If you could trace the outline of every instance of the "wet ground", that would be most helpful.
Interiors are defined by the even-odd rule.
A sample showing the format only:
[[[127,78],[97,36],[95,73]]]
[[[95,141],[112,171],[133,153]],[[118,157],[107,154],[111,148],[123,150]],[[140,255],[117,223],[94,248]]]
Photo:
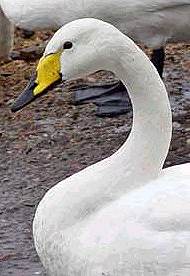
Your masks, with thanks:
[[[2,74],[0,81],[0,175],[0,193],[0,276],[6,276],[10,275],[19,276],[45,275],[42,267],[34,249],[32,237],[32,220],[38,203],[47,190],[61,180],[87,166],[100,160],[116,151],[126,138],[129,133],[131,125],[132,111],[125,115],[121,115],[116,118],[99,118],[95,116],[95,106],[91,104],[80,106],[72,106],[72,90],[86,82],[93,83],[97,80],[100,84],[103,80],[111,81],[112,75],[101,72],[97,74],[76,82],[68,83],[66,87],[57,87],[50,93],[16,114],[11,113],[10,106],[15,98],[23,88],[35,66],[35,61],[28,61],[18,60],[3,64],[0,68]],[[173,113],[173,137],[169,154],[164,166],[169,166],[190,161],[190,73],[190,45],[178,44],[168,46],[164,78],[170,97]],[[28,40],[17,37],[15,49],[18,50],[32,44],[40,44],[43,40],[48,38],[50,33],[39,33],[34,37]]]

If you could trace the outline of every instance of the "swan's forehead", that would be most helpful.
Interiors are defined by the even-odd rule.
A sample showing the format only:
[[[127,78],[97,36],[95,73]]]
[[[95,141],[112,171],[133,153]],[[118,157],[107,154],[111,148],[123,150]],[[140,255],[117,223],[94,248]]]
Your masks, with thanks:
[[[96,39],[98,35],[102,34],[102,35],[107,31],[113,28],[111,25],[100,20],[90,18],[92,19],[84,18],[86,19],[81,19],[73,21],[67,24],[58,30],[54,35],[48,44],[45,51],[45,54],[49,54],[50,52],[54,52],[59,50],[63,46],[64,42],[69,41],[83,43],[84,41],[85,45],[89,41],[95,40]]]

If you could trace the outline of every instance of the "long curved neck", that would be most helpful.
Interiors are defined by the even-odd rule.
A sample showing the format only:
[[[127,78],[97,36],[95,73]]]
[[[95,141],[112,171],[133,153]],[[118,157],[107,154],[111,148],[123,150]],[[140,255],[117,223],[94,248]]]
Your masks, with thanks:
[[[164,162],[167,155],[171,139],[172,127],[172,118],[170,106],[166,89],[155,68],[146,55],[131,41],[125,37],[128,46],[130,42],[130,56],[125,49],[125,45],[118,49],[116,54],[117,56],[113,65],[113,70],[118,77],[123,81],[127,88],[133,105],[133,124],[131,132],[127,140],[124,144],[118,151],[116,155],[119,162],[126,164],[127,169],[134,170],[134,175],[147,178],[156,177],[162,168]]]
[[[113,155],[81,171],[53,187],[46,195],[39,206],[34,221],[34,235],[36,238],[36,245],[38,249],[38,240],[42,239],[42,245],[52,233],[59,233],[59,229],[67,229],[77,223],[82,223],[89,216],[95,213],[109,202],[115,200],[121,196],[138,187],[148,183],[148,181],[158,176],[168,151],[171,137],[171,112],[167,94],[163,83],[155,69],[143,52],[130,40],[126,44],[125,35],[120,42],[121,32],[118,37],[114,42],[111,34],[110,43],[104,44],[105,50],[104,55],[100,54],[100,64],[108,66],[106,69],[114,71],[119,78],[126,84],[133,104],[133,126],[129,137],[122,147]],[[43,236],[40,236],[39,225],[44,225],[45,232]],[[40,222],[45,215],[43,223]],[[112,40],[114,44],[111,45]]]

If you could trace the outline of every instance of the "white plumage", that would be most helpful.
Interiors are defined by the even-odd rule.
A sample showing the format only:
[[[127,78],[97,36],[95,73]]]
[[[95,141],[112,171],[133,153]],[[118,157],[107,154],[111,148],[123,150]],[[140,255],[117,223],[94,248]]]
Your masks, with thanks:
[[[64,80],[72,78],[101,69],[113,71],[127,86],[133,105],[133,126],[129,138],[115,154],[85,169],[61,182],[48,191],[38,206],[35,216],[33,226],[35,245],[41,260],[49,275],[58,276],[103,276],[150,276],[154,275],[163,276],[190,276],[190,164],[175,166],[163,170],[162,167],[168,152],[172,128],[171,111],[165,87],[156,70],[145,54],[127,37],[112,26],[104,22],[93,19],[80,19],[65,26],[56,33],[47,46],[44,56],[58,52],[63,49],[64,42],[71,41],[74,46],[70,49],[64,50],[61,56],[61,69]]]
[[[73,20],[86,17],[92,17],[104,20],[112,24],[137,42],[145,44],[156,49],[165,46],[166,42],[190,41],[190,34],[189,30],[190,26],[190,0],[153,0],[119,0],[115,1],[111,0],[42,0],[34,0],[30,1],[26,0],[0,0],[0,7],[11,22],[20,27],[33,30],[47,28],[57,28]]]

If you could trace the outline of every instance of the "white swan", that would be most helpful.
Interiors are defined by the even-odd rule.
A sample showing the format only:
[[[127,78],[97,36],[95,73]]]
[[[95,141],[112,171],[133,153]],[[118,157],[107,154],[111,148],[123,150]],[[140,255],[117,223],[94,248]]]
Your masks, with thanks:
[[[92,17],[104,20],[112,24],[137,42],[144,44],[155,49],[163,48],[167,42],[190,41],[190,34],[189,30],[190,26],[190,0],[142,0],[119,0],[115,1],[111,0],[42,0],[34,0],[30,1],[24,0],[0,0],[0,7],[4,13],[14,24],[23,28],[33,30],[41,28],[57,28],[73,20],[86,17]],[[155,53],[154,60],[161,74],[163,69],[159,67],[159,62]]]
[[[13,111],[19,109],[29,101],[40,95],[49,84],[59,79],[60,70],[64,79],[75,78],[82,74],[91,73],[98,69],[111,70],[123,81],[128,88],[133,105],[134,114],[132,130],[128,139],[116,153],[105,159],[85,169],[61,182],[48,191],[38,206],[33,223],[33,231],[36,249],[45,268],[50,276],[103,276],[150,276],[154,275],[163,276],[190,276],[190,168],[189,163],[164,169],[162,167],[168,152],[171,136],[172,124],[171,111],[165,87],[155,68],[144,53],[127,37],[110,24],[94,19],[82,19],[70,23],[59,30],[50,41],[40,62],[37,69],[37,79],[14,104]]]
[[[0,5],[6,15],[14,24],[27,29],[52,28],[57,28],[75,19],[92,16],[96,18],[103,19],[111,23],[134,40],[146,44],[146,45],[156,49],[164,46],[166,42],[190,41],[190,35],[188,29],[190,25],[190,20],[189,16],[190,8],[190,0],[171,0],[167,1],[163,0],[158,0],[154,1],[150,0],[119,0],[115,2],[112,0],[58,0],[53,1],[49,0],[34,0],[30,1],[24,0],[0,0]]]
[[[112,24],[137,42],[145,44],[154,49],[151,60],[156,67],[161,77],[162,76],[165,56],[164,47],[167,42],[175,42],[190,41],[190,34],[189,30],[190,26],[190,0],[119,0],[115,1],[111,0],[36,0],[29,1],[25,0],[0,0],[0,6],[3,10],[5,14],[14,24],[27,29],[52,28],[56,29],[65,24],[75,19],[87,17],[92,17],[104,20]],[[75,93],[74,103],[85,103],[86,101],[93,102],[98,105],[97,114],[102,116],[119,114],[127,112],[130,108],[125,88],[120,81],[119,83],[108,87],[87,88],[85,92],[80,90]],[[5,39],[8,39],[7,34]]]

